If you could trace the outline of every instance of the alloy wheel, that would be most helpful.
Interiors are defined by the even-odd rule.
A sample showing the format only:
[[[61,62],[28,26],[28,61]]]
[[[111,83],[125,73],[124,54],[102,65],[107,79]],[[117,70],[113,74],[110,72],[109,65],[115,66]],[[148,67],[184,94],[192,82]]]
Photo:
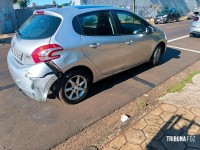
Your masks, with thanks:
[[[153,65],[154,64],[155,65],[159,62],[161,55],[161,47],[157,47],[154,53]]]
[[[69,79],[65,86],[64,92],[66,97],[70,100],[73,101],[75,101],[82,97],[85,93],[87,89],[88,86],[86,78],[80,75],[76,75]]]

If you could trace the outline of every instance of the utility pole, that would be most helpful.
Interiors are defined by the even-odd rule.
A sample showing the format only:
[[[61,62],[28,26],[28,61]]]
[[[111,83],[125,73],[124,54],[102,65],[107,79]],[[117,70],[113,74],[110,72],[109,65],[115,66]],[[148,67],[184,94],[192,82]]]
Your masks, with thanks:
[[[132,3],[132,11],[135,12],[136,8],[136,0],[133,0]]]

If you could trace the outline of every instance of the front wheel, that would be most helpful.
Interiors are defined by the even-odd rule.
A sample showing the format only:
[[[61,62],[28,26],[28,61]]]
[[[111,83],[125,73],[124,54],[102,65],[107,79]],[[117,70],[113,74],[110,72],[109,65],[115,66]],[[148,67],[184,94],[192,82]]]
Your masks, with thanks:
[[[149,63],[151,64],[149,65],[155,66],[159,63],[161,56],[162,52],[162,48],[161,45],[158,45],[154,51],[152,55]]]
[[[81,70],[73,70],[65,75],[65,77],[61,80],[58,92],[59,99],[64,102],[67,102],[71,104],[75,104],[81,102],[86,96],[90,88],[91,84],[91,78],[89,74],[85,71]]]
[[[193,38],[194,36],[191,32],[189,36]]]

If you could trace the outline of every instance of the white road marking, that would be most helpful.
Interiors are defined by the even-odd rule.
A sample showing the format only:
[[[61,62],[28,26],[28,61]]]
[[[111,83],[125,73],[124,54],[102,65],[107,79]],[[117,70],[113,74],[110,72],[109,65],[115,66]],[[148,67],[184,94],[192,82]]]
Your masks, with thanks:
[[[168,29],[175,28],[188,25],[190,24],[182,24],[184,25],[180,25],[169,27],[165,28]]]
[[[199,53],[200,55],[200,51],[190,49],[178,47],[174,46],[168,45],[168,47],[182,50],[187,51],[194,52],[195,53]]]
[[[185,38],[189,37],[189,35],[184,35],[186,36],[183,36],[173,39],[167,41],[168,43],[179,40]]]

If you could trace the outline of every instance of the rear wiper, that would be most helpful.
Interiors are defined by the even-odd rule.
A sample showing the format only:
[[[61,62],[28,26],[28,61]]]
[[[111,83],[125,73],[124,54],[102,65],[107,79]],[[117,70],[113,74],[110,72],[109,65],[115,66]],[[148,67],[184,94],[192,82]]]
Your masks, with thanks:
[[[20,35],[21,37],[21,34],[17,28],[16,30],[16,34],[17,32],[19,36]]]

